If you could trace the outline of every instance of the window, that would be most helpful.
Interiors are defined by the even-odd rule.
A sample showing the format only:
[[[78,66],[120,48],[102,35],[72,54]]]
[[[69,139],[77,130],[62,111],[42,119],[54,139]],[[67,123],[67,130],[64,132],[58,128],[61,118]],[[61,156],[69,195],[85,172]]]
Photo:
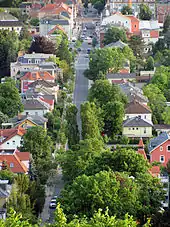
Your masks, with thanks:
[[[163,163],[164,163],[164,156],[162,154],[160,157],[160,162]]]
[[[138,128],[135,129],[138,130]]]
[[[160,147],[160,151],[163,151],[163,147],[161,145]]]
[[[31,63],[31,59],[28,59],[28,63],[30,64]]]
[[[135,130],[135,128],[132,129]]]
[[[146,120],[146,115],[144,117]]]
[[[29,112],[26,112],[26,115],[29,115]]]
[[[10,163],[10,168],[13,168],[14,167],[14,163]]]
[[[134,25],[135,28],[138,26]]]
[[[146,128],[144,128],[144,133],[146,133]]]
[[[170,146],[167,146],[167,151],[170,151]]]
[[[128,129],[131,130],[131,128]]]
[[[38,112],[35,112],[35,115],[38,115]]]
[[[6,143],[9,145],[9,142]]]
[[[127,116],[127,119],[129,119],[129,116]]]
[[[15,141],[13,141],[13,145],[15,145]]]

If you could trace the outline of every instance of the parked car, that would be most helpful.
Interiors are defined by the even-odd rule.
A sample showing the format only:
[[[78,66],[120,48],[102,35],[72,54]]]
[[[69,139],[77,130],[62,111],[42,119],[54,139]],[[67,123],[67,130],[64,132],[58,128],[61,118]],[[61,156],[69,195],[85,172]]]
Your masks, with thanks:
[[[87,54],[90,54],[91,49],[89,47],[87,50]]]
[[[52,209],[56,208],[56,202],[50,202],[49,208]]]
[[[78,48],[77,51],[80,52],[81,52],[81,48]]]

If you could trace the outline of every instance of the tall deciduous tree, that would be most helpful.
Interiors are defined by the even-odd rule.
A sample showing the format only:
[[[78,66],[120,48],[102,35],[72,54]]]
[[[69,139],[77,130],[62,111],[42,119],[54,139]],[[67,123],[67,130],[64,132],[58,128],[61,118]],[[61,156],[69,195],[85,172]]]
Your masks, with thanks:
[[[146,64],[146,70],[154,70],[154,60],[152,56],[151,56],[147,59]]]
[[[126,5],[122,7],[121,12],[123,15],[132,15],[133,13],[132,7],[131,9],[128,5]]]
[[[127,212],[131,215],[136,215],[138,204],[138,198],[139,188],[137,184],[131,179],[126,174],[117,172],[115,173],[111,171],[102,171],[93,176],[89,176],[83,175],[76,178],[71,185],[66,188],[68,189],[63,190],[61,194],[61,199],[65,213],[71,216],[75,214],[81,217],[85,215],[92,218],[93,213],[100,208],[104,209],[108,206],[110,215],[115,215],[119,218],[122,218]]]
[[[38,36],[34,37],[34,40],[33,40],[29,49],[29,53],[35,52],[36,53],[54,54],[55,54],[56,50],[55,44],[50,40],[43,36]]]
[[[73,105],[68,106],[66,110],[67,129],[67,135],[69,148],[71,149],[71,147],[79,143],[80,136],[79,133],[77,122],[77,113],[78,111],[75,105],[71,104]]]
[[[18,45],[19,45],[18,36],[14,31],[4,30],[0,30],[0,71],[1,71],[0,75],[1,77],[5,75],[9,75],[10,68],[10,64],[11,62],[15,62],[17,57]]]
[[[169,31],[170,29],[170,15],[167,15],[163,25],[163,32],[165,33]]]
[[[1,112],[9,117],[13,117],[19,113],[17,112],[22,112],[23,110],[23,106],[22,104],[20,95],[15,83],[13,80],[8,80],[7,82],[3,83],[0,84],[0,110]]]
[[[149,101],[149,106],[151,107],[153,114],[153,121],[156,125],[156,123],[161,123],[163,119],[162,118],[162,113],[164,112],[166,105],[166,99],[160,89],[154,84],[150,84],[143,88],[143,90],[145,95],[148,97]]]
[[[37,169],[37,174],[42,184],[46,183],[46,182],[48,178],[49,171],[51,167],[51,155],[53,148],[53,144],[51,138],[48,136],[46,131],[41,127],[33,127],[29,129],[28,129],[26,134],[24,135],[23,140],[23,146],[22,150],[24,151],[28,151],[31,153],[34,160],[36,171]]]
[[[83,139],[94,138],[100,138],[99,120],[98,120],[99,118],[98,113],[99,113],[97,109],[95,104],[94,103],[86,102],[81,105],[81,113],[82,131],[82,135]]]
[[[86,71],[85,72],[85,76],[94,81],[98,79],[101,79],[101,76],[100,72],[104,74],[106,74],[109,70],[113,72],[117,72],[122,68],[125,61],[126,60],[122,52],[123,51],[118,48],[104,48],[100,49],[97,49],[93,51],[90,55],[89,69]]]
[[[132,49],[135,56],[138,57],[143,58],[144,47],[144,43],[142,38],[140,36],[134,35],[130,38],[129,43],[129,45],[131,49]]]
[[[124,114],[124,105],[123,103],[119,101],[114,101],[116,102],[109,102],[105,105],[103,109],[104,117],[104,131],[109,137],[115,135],[119,134],[121,133],[123,120]]]
[[[148,5],[144,4],[140,4],[140,9],[139,18],[142,20],[151,20],[152,16],[152,12]]]
[[[125,30],[121,29],[122,28],[113,27],[109,27],[106,32],[104,36],[104,41],[103,41],[105,45],[109,44],[113,42],[115,42],[119,40],[124,41],[122,42],[127,42],[127,40]]]

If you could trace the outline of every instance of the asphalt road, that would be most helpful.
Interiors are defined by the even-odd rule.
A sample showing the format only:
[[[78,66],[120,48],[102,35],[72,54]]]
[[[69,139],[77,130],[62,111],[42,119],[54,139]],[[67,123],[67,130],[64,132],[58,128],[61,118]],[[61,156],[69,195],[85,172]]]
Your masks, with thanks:
[[[80,107],[83,102],[87,100],[88,90],[88,79],[84,77],[84,72],[88,67],[89,59],[85,56],[87,56],[87,50],[90,46],[88,45],[87,41],[84,41],[82,44],[81,48],[81,52],[80,52],[77,60],[75,63],[76,77],[74,94],[73,101],[75,105],[76,105],[78,109],[78,113],[77,120],[79,128],[80,134],[81,132],[81,128],[80,111]]]

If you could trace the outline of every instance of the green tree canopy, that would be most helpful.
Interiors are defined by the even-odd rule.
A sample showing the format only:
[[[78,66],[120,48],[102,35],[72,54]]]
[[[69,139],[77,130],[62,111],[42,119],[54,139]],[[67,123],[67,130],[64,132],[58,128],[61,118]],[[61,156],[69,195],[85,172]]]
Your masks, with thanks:
[[[23,110],[23,104],[22,104],[20,95],[15,83],[13,80],[7,80],[5,83],[1,83],[0,86],[0,110],[1,112],[9,117],[13,117],[19,113],[17,112],[22,112]]]
[[[10,67],[10,63],[16,61],[19,44],[18,36],[16,32],[7,30],[0,30],[0,72],[1,70],[0,76],[3,77],[7,75],[7,76],[9,75]]]
[[[125,30],[121,29],[122,28],[113,27],[109,27],[106,32],[104,36],[104,45],[111,44],[109,43],[115,42],[119,40],[124,41],[122,42],[127,42],[127,40]]]
[[[47,133],[42,127],[38,126],[39,127],[33,127],[27,130],[27,133],[24,135],[23,140],[23,145],[22,150],[25,151],[29,151],[32,155],[33,161],[34,159],[35,166],[37,173],[38,177],[39,177],[41,182],[44,183],[45,183],[48,178],[49,171],[52,166],[51,165],[51,154],[53,150],[53,144],[51,139],[47,134]]]
[[[133,52],[136,57],[143,58],[143,54],[144,48],[145,45],[143,40],[140,36],[134,35],[132,37],[131,35],[129,42],[129,46],[133,51]]]
[[[122,68],[126,60],[123,54],[121,49],[117,48],[103,48],[101,49],[96,49],[92,52],[90,54],[89,69],[85,71],[85,76],[94,81],[98,79],[101,79],[101,75],[108,73],[108,71],[117,72]],[[104,74],[100,74],[100,72],[102,73]]]
[[[78,111],[75,105],[72,104],[68,106],[66,110],[67,129],[67,135],[69,148],[71,149],[72,147],[73,146],[79,143],[80,136],[79,133],[77,122],[77,113]]]
[[[95,104],[94,103],[86,102],[82,104],[81,105],[81,113],[82,131],[82,135],[83,139],[92,138],[99,138],[101,137],[100,132],[99,112],[99,109],[97,109]]]
[[[149,106],[150,106],[153,113],[153,121],[156,125],[156,123],[161,123],[163,121],[162,117],[162,113],[164,112],[166,105],[166,99],[161,91],[157,86],[158,85],[153,84],[149,84],[143,88],[144,94],[144,95],[148,97],[149,101]]]
[[[149,56],[149,57],[146,62],[146,70],[154,70],[154,60],[152,56]]]
[[[128,5],[124,5],[121,10],[121,13],[124,15],[132,15],[133,13],[132,7],[131,9]]]
[[[89,176],[83,175],[76,178],[71,185],[69,185],[66,189],[62,191],[61,196],[62,206],[65,212],[69,217],[73,217],[74,213],[75,214],[82,218],[85,214],[88,217],[92,217],[93,213],[100,208],[105,210],[108,206],[110,216],[111,215],[115,215],[119,218],[123,218],[127,211],[131,215],[136,215],[138,204],[138,198],[139,188],[137,184],[125,174],[116,172],[108,171],[101,171],[93,176]]]
[[[140,4],[140,9],[139,18],[142,20],[151,20],[152,16],[152,12],[148,5],[144,4]]]
[[[163,27],[163,33],[165,33],[169,31],[170,29],[170,15],[167,15],[164,22]]]

